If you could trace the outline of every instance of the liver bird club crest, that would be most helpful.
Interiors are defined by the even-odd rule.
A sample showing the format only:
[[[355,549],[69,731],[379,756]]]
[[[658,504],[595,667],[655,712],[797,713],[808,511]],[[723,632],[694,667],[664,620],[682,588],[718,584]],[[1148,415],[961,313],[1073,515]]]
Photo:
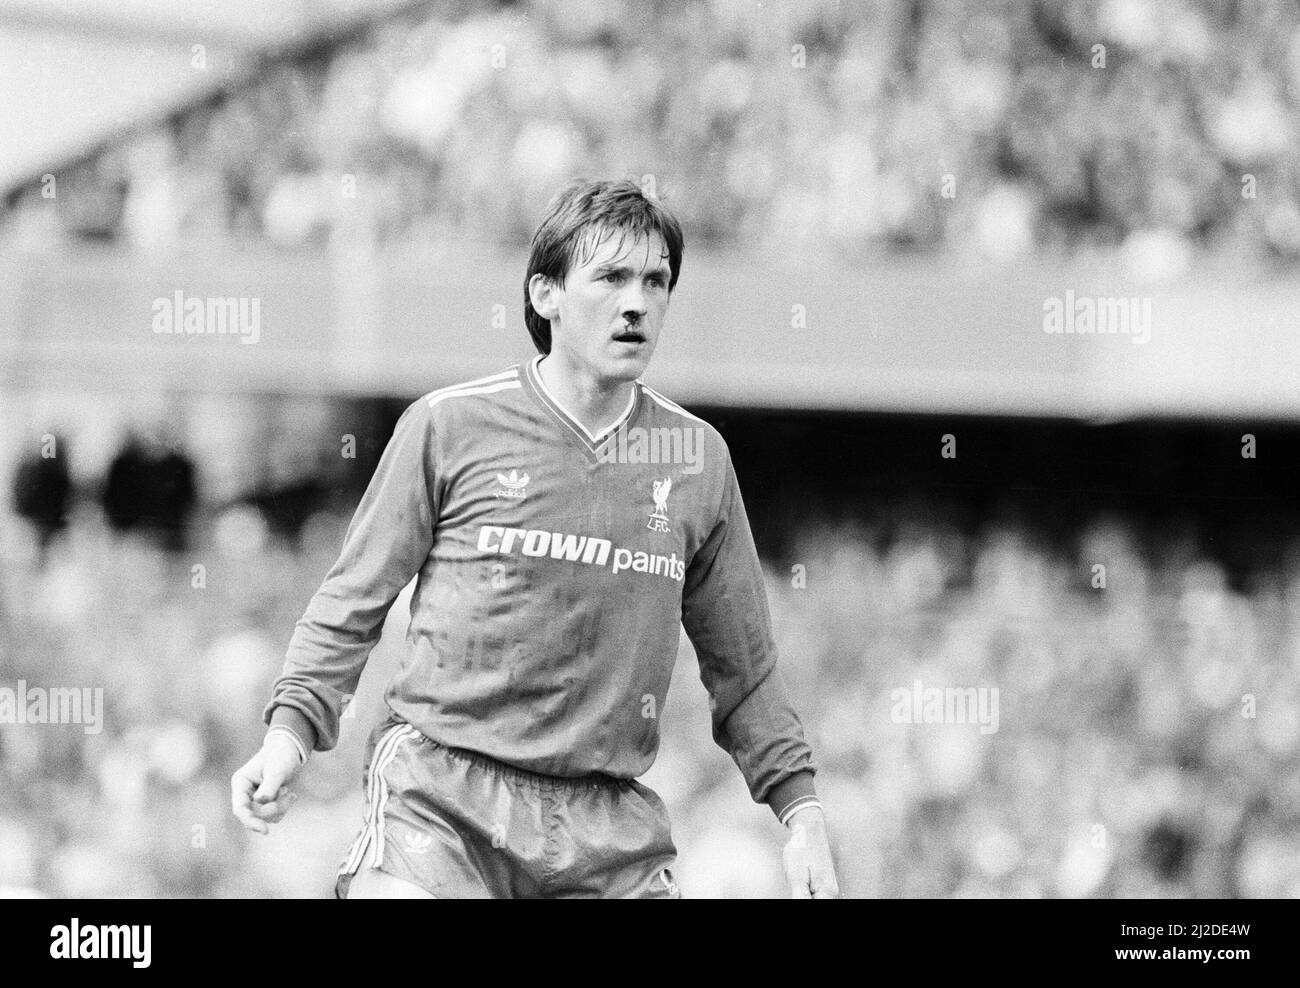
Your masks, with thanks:
[[[670,533],[667,512],[667,500],[672,487],[671,477],[653,481],[653,491],[654,509],[648,519],[647,528],[655,532]]]

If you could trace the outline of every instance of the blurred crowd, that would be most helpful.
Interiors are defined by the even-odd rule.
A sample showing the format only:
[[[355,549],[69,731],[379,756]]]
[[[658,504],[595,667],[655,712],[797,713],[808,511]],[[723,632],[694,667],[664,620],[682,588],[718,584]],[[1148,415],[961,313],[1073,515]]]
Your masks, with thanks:
[[[1300,564],[1256,579],[1248,593],[1234,590],[1217,564],[1192,554],[1153,560],[1123,521],[1104,515],[1080,519],[1073,545],[1049,541],[1031,529],[994,525],[972,534],[951,529],[916,502],[872,505],[870,523],[837,528],[808,525],[787,563],[769,563],[768,581],[782,668],[812,738],[844,891],[852,896],[1300,896],[1300,782]],[[0,895],[328,896],[332,873],[361,820],[361,747],[382,711],[382,687],[399,662],[407,616],[405,594],[394,607],[334,753],[314,755],[300,783],[302,798],[270,838],[243,833],[229,814],[228,776],[261,742],[260,714],[294,622],[332,562],[350,514],[326,506],[304,519],[298,543],[276,534],[263,508],[245,502],[189,514],[186,543],[156,537],[156,521],[123,528],[100,506],[74,497],[57,534],[10,512],[0,522],[0,643],[6,684],[103,688],[106,710],[102,734],[73,725],[0,725]],[[781,829],[766,809],[754,805],[728,756],[709,742],[707,700],[685,640],[662,724],[662,755],[644,781],[661,792],[674,818],[681,885],[686,895],[781,895]],[[995,733],[971,723],[901,723],[894,691],[925,686],[997,689],[999,710]]]
[[[357,245],[462,241],[517,243],[529,236],[550,194],[574,174],[630,175],[652,186],[690,220],[692,242],[812,254],[940,247],[1010,259],[1032,252],[1123,246],[1156,272],[1179,267],[1197,246],[1211,245],[1284,259],[1300,256],[1300,174],[1294,169],[1300,65],[1300,8],[1258,0],[888,0],[861,4],[822,0],[667,2],[525,0],[425,6],[343,42],[261,64],[247,80],[63,174],[57,203],[42,200],[39,184],[14,197],[3,221],[22,239],[70,236],[161,246],[182,242]]]

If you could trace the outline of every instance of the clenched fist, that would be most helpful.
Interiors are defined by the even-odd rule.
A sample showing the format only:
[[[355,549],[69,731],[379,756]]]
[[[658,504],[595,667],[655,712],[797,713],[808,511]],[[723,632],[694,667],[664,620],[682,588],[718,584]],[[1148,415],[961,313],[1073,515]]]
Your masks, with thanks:
[[[282,732],[272,731],[265,738],[261,749],[231,777],[232,810],[236,818],[248,829],[264,835],[269,834],[269,824],[279,822],[297,797],[286,788],[296,776],[303,762],[293,741]]]

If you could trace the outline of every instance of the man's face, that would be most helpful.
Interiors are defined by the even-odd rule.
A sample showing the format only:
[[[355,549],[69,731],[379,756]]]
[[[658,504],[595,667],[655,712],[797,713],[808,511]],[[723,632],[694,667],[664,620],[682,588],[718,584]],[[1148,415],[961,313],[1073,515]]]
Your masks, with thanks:
[[[555,312],[552,318],[552,352],[562,351],[570,363],[589,368],[598,381],[633,381],[642,375],[656,346],[669,302],[670,270],[667,247],[657,232],[641,236],[603,229],[591,233],[592,239],[580,246],[563,285],[554,287],[550,296]]]

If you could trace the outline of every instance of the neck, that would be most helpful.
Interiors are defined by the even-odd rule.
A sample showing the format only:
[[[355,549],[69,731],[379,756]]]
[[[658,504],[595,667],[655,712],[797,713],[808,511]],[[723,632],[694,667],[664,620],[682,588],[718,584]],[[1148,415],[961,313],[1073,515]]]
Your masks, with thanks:
[[[596,435],[615,421],[625,410],[632,390],[635,386],[634,382],[601,380],[592,375],[588,369],[565,359],[562,352],[554,350],[542,359],[537,368],[540,377],[554,398],[592,434]]]

